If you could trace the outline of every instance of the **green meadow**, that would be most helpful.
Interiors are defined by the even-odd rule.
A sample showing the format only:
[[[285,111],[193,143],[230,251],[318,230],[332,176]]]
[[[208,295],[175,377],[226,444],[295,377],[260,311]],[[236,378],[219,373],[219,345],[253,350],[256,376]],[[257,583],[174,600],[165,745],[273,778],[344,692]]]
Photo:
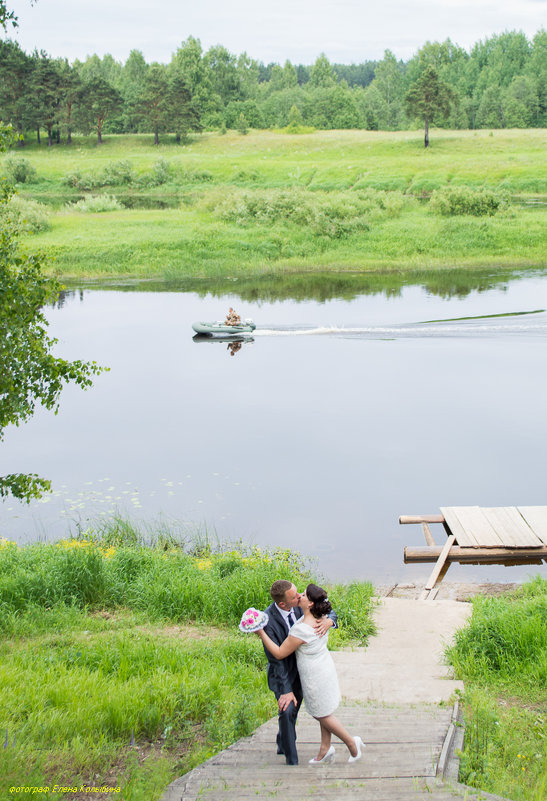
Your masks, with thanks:
[[[274,580],[283,576],[303,589],[311,579],[319,580],[297,554],[282,550],[267,552],[254,548],[211,546],[207,539],[185,538],[166,530],[146,537],[125,521],[114,520],[101,530],[86,531],[77,539],[21,547],[0,538],[0,729],[4,746],[0,750],[0,798],[8,798],[10,787],[50,787],[49,799],[84,797],[53,788],[120,788],[124,801],[153,801],[175,779],[274,716],[277,707],[266,681],[266,660],[259,638],[238,632],[237,623],[247,606],[266,607],[271,601],[268,590]],[[341,626],[331,639],[332,643],[365,642],[371,632],[372,584],[359,582],[328,587]]]
[[[448,650],[448,658],[458,677],[464,679],[466,689],[462,700],[466,725],[464,747],[460,765],[460,781],[516,801],[543,801],[547,796],[547,581],[538,575],[511,594],[495,598],[477,597],[473,599],[473,611],[470,623],[457,633],[454,646]]]
[[[109,135],[100,147],[90,138],[76,138],[73,146],[27,144],[3,160],[8,172],[18,167],[21,217],[29,220],[23,242],[26,250],[42,250],[52,259],[47,269],[63,277],[137,276],[162,279],[244,277],[303,272],[427,271],[452,268],[510,268],[546,265],[545,202],[547,198],[546,130],[528,130],[432,131],[431,147],[424,149],[422,132],[323,131],[297,135],[270,131],[251,131],[248,135],[205,133],[180,146],[167,138],[155,148],[149,135]],[[439,202],[448,193],[460,192],[464,206],[451,209]],[[477,196],[496,203],[480,210],[472,202]]]

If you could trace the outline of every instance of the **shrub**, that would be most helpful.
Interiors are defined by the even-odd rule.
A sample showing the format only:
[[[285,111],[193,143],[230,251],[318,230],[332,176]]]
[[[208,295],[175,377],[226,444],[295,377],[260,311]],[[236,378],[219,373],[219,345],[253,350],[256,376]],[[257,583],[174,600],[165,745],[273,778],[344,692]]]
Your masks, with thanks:
[[[168,160],[161,158],[155,162],[152,168],[152,175],[156,186],[157,185],[161,185],[167,183],[171,177],[173,172],[172,166]]]
[[[392,192],[385,192],[383,199],[382,204],[387,216],[394,218],[398,217],[401,215],[405,202],[404,195],[398,191],[394,191]]]
[[[134,181],[135,175],[132,166],[128,160],[122,160],[113,162],[107,164],[98,178],[96,185],[101,186],[128,185]]]
[[[67,175],[61,179],[61,183],[72,188],[84,191],[88,191],[96,186],[96,180],[90,175],[83,175],[77,170],[67,174]]]
[[[12,183],[30,183],[35,181],[37,176],[36,168],[27,160],[9,153],[4,162],[5,177]]]
[[[137,178],[133,178],[133,183],[137,184],[138,186],[150,188],[159,186],[167,183],[172,178],[173,172],[173,168],[169,161],[163,158],[158,159],[154,164],[151,171],[138,176]]]
[[[458,215],[491,216],[508,205],[509,199],[507,193],[484,189],[477,190],[462,186],[457,187],[447,187],[433,191],[431,196],[430,207],[433,212],[445,216]]]
[[[182,183],[207,183],[213,181],[213,174],[206,170],[193,169],[195,170],[186,170],[182,173],[181,178]]]
[[[370,220],[380,216],[397,216],[401,212],[405,199],[401,193],[377,192],[373,190],[360,190],[351,194],[335,192],[311,191],[297,187],[285,190],[257,190],[238,193],[233,191],[228,197],[217,198],[212,211],[226,221],[246,226],[253,223],[270,225],[279,222],[288,222],[308,228],[311,233],[331,239],[339,239],[370,228]]]
[[[82,174],[77,170],[67,174],[62,180],[62,184],[78,190],[87,191],[97,187],[110,186],[128,185],[135,182],[136,177],[132,167],[128,160],[120,160],[106,165],[100,173],[96,175],[90,174]]]
[[[107,194],[102,194],[98,195],[91,195],[81,200],[74,204],[68,204],[66,208],[71,211],[74,210],[87,213],[96,213],[120,210],[124,207],[116,198]]]
[[[29,199],[25,199],[18,195],[13,195],[9,202],[3,211],[4,218],[16,227],[18,231],[26,233],[36,233],[42,231],[48,230],[50,226],[49,214],[46,207],[38,202]]]

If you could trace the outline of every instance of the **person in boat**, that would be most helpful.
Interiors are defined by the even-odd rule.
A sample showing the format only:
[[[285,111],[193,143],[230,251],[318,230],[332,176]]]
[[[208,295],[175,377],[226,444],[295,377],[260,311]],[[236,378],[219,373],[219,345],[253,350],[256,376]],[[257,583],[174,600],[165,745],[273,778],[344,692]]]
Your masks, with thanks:
[[[268,658],[268,684],[278,697],[279,715],[278,753],[285,753],[287,764],[298,764],[295,743],[295,721],[303,697],[307,712],[320,723],[321,740],[317,756],[310,760],[310,764],[315,765],[332,761],[334,757],[334,748],[331,744],[332,733],[343,742],[349,750],[348,762],[353,763],[360,759],[364,744],[359,736],[352,736],[333,714],[339,705],[341,698],[335,666],[327,647],[328,629],[337,623],[325,589],[310,583],[303,594],[299,593],[293,585],[286,581],[279,581],[272,584],[271,596],[275,599],[279,589],[285,588],[279,600],[266,609],[269,619],[265,628],[256,632],[261,639]],[[287,698],[291,701],[286,710],[288,719],[282,722],[281,702]],[[291,625],[290,617],[294,614],[296,620]]]
[[[232,307],[230,307],[226,317],[225,324],[231,326],[236,326],[241,325],[241,317],[236,313]]]

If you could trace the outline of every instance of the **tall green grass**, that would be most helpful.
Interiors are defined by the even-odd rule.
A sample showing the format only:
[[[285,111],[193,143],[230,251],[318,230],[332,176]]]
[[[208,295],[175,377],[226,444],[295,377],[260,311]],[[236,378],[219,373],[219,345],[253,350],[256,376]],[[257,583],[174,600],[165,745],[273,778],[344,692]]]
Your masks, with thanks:
[[[164,535],[155,544],[145,544],[145,536],[129,524],[119,522],[103,531],[87,531],[82,537],[51,544],[34,544],[22,548],[7,542],[0,550],[0,632],[13,633],[18,614],[37,607],[51,608],[62,604],[79,608],[124,608],[144,613],[152,620],[166,620],[235,625],[247,605],[265,607],[270,603],[269,588],[276,579],[283,577],[302,588],[315,577],[296,553],[286,550],[263,551],[256,547],[215,547],[206,541],[195,543],[169,541]],[[333,603],[344,606],[351,602],[351,614],[345,614],[350,627],[338,637],[358,636],[365,640],[371,630],[369,622],[371,585],[338,585],[332,590]]]
[[[158,171],[163,179],[183,186],[198,183],[245,185],[266,188],[301,186],[312,188],[344,189],[354,185],[368,188],[407,191],[419,181],[430,181],[430,190],[448,184],[505,188],[512,192],[546,193],[547,171],[543,157],[546,133],[544,129],[496,131],[492,137],[489,131],[438,131],[428,149],[424,149],[422,132],[319,131],[303,136],[293,136],[267,131],[253,131],[246,136],[231,132],[225,136],[210,133],[195,137],[185,146],[172,142],[154,146],[152,137],[145,135],[111,135],[98,147],[93,137],[76,137],[73,145],[39,146],[32,142],[14,150],[11,158],[23,158],[28,162],[23,176],[32,174],[32,182],[43,183],[43,189],[52,189],[68,176],[77,174],[92,176],[93,182],[111,186],[117,174],[123,173],[123,183],[130,183],[129,177],[150,182]],[[158,166],[164,160],[170,168],[166,176],[164,168]],[[125,166],[113,170],[115,164]]]
[[[476,597],[473,601],[473,613],[470,623],[457,633],[454,645],[448,650],[447,655],[456,672],[466,683],[464,702],[466,722],[466,737],[460,772],[461,781],[518,801],[543,801],[547,796],[547,580],[538,576],[510,595],[497,598]]]
[[[25,247],[43,249],[55,259],[51,269],[63,276],[135,275],[169,278],[259,275],[304,270],[398,270],[493,266],[536,266],[545,264],[544,210],[512,209],[512,213],[473,220],[468,214],[440,220],[421,199],[449,188],[465,192],[469,209],[487,195],[495,200],[501,191],[514,195],[529,193],[547,195],[547,171],[542,160],[546,131],[525,130],[496,132],[439,132],[432,146],[425,152],[419,132],[328,131],[299,136],[263,131],[246,136],[206,134],[186,146],[163,145],[156,149],[146,136],[111,136],[101,148],[82,138],[74,147],[42,148],[32,145],[24,147],[25,175],[34,169],[33,181],[19,184],[22,195],[57,206],[49,232],[26,238]],[[64,208],[70,201],[74,206],[87,192],[100,190],[135,208],[86,216]],[[174,209],[136,209],[137,204],[163,202]],[[93,199],[103,210],[108,199]],[[5,168],[13,171],[14,154]]]
[[[177,280],[185,278],[222,279],[229,277],[245,278],[311,271],[324,273],[382,271],[430,271],[460,267],[497,269],[546,266],[545,212],[540,208],[515,210],[510,216],[500,215],[484,218],[471,216],[441,217],[408,200],[397,217],[370,212],[356,217],[336,218],[317,208],[313,226],[281,218],[273,221],[245,222],[221,219],[198,204],[180,209],[146,210],[138,209],[89,214],[67,211],[50,215],[50,231],[24,237],[24,249],[45,251],[51,258],[48,269],[63,277],[98,277],[131,276]],[[348,209],[353,208],[355,198],[349,198]],[[320,206],[321,196],[317,196],[313,205]]]
[[[264,653],[258,638],[241,635],[236,628],[242,611],[250,605],[264,607],[270,603],[268,588],[276,578],[288,578],[302,590],[309,580],[321,581],[298,555],[289,551],[268,551],[214,543],[204,534],[193,538],[165,528],[153,533],[134,528],[128,520],[116,520],[100,529],[83,532],[80,537],[51,544],[35,544],[22,547],[0,540],[0,725],[5,747],[0,750],[0,798],[13,786],[122,786],[124,801],[154,801],[169,782],[240,737],[249,734],[276,711],[266,685]],[[333,642],[365,641],[373,629],[371,621],[372,586],[366,582],[327,588],[341,622]],[[64,798],[64,792],[50,792],[51,799]]]
[[[235,637],[203,628],[203,639],[178,638],[155,628],[126,624],[126,629],[95,631],[84,614],[79,622],[88,629],[65,629],[36,638],[20,638],[8,646],[0,663],[0,718],[7,745],[0,753],[0,793],[12,785],[71,786],[104,784],[122,787],[124,799],[157,799],[168,782],[243,735],[248,735],[272,713],[271,701],[264,686],[264,658],[254,638]],[[148,754],[149,760],[143,765],[138,758],[140,751]],[[62,792],[51,797],[62,798]]]

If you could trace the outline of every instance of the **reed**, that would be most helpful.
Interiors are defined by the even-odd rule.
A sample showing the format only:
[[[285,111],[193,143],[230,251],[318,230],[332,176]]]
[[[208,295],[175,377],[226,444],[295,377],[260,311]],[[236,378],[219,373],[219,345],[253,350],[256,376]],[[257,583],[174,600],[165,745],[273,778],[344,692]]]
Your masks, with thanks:
[[[463,700],[466,722],[466,739],[461,763],[460,780],[473,786],[519,801],[542,801],[547,782],[547,580],[537,576],[524,584],[518,591],[501,598],[473,598],[473,613],[470,623],[457,633],[454,645],[446,653],[458,676],[467,683]]]
[[[242,611],[249,605],[264,607],[270,602],[268,589],[273,580],[284,576],[302,588],[311,580],[320,581],[302,557],[290,551],[267,551],[218,542],[209,531],[190,532],[174,527],[139,529],[122,517],[61,543],[20,546],[0,540],[0,729],[4,734],[4,748],[0,750],[0,797],[7,797],[11,786],[121,786],[125,801],[155,801],[169,782],[252,730],[275,714],[275,703],[266,685],[264,652],[258,638],[241,635],[236,628]],[[372,586],[366,582],[327,588],[341,621],[337,642],[365,641],[371,631]],[[49,798],[62,799],[64,793],[50,791]]]

